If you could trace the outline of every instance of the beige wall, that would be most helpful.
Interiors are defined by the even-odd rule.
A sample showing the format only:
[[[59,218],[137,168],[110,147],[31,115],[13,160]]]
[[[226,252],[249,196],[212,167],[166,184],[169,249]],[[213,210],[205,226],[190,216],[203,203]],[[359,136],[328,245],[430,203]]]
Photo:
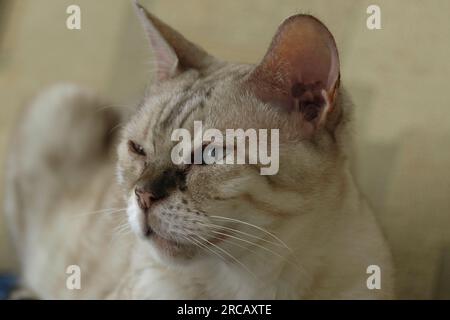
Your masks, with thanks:
[[[441,289],[441,295],[449,297],[450,292],[439,288],[442,261],[441,256],[450,251],[450,171],[448,167],[450,160],[450,102],[447,78],[450,73],[450,24],[448,17],[450,2],[446,0],[422,1],[418,0],[376,1],[382,8],[382,30],[370,31],[365,27],[366,7],[374,1],[345,0],[335,1],[290,0],[276,1],[263,0],[241,1],[191,0],[187,1],[141,1],[154,13],[215,55],[235,61],[254,62],[261,58],[277,26],[283,18],[298,12],[313,13],[322,19],[334,33],[340,50],[343,81],[354,98],[356,109],[356,136],[355,167],[359,183],[375,209],[393,248],[398,268],[399,292],[403,298],[430,298]],[[0,155],[3,155],[11,126],[22,105],[40,88],[58,81],[74,81],[96,89],[109,97],[114,105],[130,105],[135,101],[150,77],[148,59],[142,35],[128,1],[122,0],[74,1],[58,0],[12,1],[7,26],[0,49]],[[74,2],[82,8],[82,31],[70,31],[65,28],[65,8]],[[4,232],[0,232],[0,268],[11,266]],[[450,267],[446,274],[450,277]]]

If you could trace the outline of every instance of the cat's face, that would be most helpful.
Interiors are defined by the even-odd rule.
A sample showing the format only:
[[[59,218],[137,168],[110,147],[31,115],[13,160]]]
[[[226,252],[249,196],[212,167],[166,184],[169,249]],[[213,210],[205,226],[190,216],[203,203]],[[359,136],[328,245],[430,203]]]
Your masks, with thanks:
[[[187,260],[204,258],[234,260],[256,245],[276,251],[287,246],[278,232],[289,225],[290,218],[307,209],[318,190],[317,183],[334,173],[338,151],[336,129],[338,116],[326,114],[337,105],[337,76],[328,71],[322,80],[314,69],[303,72],[303,80],[281,79],[291,72],[284,67],[290,62],[290,51],[279,65],[267,60],[276,56],[286,32],[291,32],[293,22],[286,21],[278,33],[266,58],[257,66],[242,65],[219,62],[150,15],[139,8],[138,12],[145,26],[154,49],[154,58],[161,62],[156,75],[158,80],[152,85],[146,97],[124,129],[118,151],[118,177],[128,203],[127,213],[131,227],[143,240],[148,242],[153,253],[166,260]],[[275,175],[260,175],[260,164],[175,164],[171,156],[173,147],[178,143],[170,138],[175,129],[186,128],[194,136],[194,121],[202,121],[203,129],[213,128],[225,133],[225,129],[279,129],[279,172]],[[318,23],[314,18],[298,16],[306,26]],[[193,144],[192,151],[206,146]],[[314,81],[302,82],[310,75]],[[311,61],[303,50],[304,59]],[[314,50],[322,50],[314,45]],[[328,69],[336,67],[331,64]]]

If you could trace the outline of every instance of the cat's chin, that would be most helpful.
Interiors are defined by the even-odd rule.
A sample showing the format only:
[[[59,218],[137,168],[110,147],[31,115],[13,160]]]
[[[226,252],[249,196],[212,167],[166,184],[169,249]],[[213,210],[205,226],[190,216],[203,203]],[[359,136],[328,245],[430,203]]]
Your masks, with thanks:
[[[164,238],[156,233],[152,233],[152,234],[145,237],[144,241],[148,243],[152,247],[151,254],[157,259],[166,264],[183,264],[187,263],[191,261],[195,258],[196,254],[196,250],[190,246],[178,243],[174,241]]]

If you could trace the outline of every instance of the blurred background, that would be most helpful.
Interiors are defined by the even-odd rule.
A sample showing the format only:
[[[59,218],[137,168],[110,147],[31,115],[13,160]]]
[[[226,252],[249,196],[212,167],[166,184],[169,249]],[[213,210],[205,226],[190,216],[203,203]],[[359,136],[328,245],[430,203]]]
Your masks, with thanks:
[[[164,1],[140,0],[150,11],[211,53],[223,59],[254,63],[261,59],[278,25],[284,18],[299,12],[314,14],[326,24],[335,36],[340,51],[342,81],[354,99],[356,145],[353,160],[357,181],[374,209],[392,248],[397,271],[397,297],[408,299],[450,298],[450,87],[448,79],[450,72],[450,0],[423,1],[419,0],[374,1],[356,0],[327,1],[323,0],[270,0],[222,1],[214,0]],[[70,81],[95,89],[115,105],[134,105],[151,79],[150,59],[143,34],[128,0],[39,0],[0,0],[0,151],[1,179],[3,175],[4,156],[12,128],[23,106],[41,89],[56,82]],[[0,214],[0,272],[14,271],[14,261],[3,220]],[[366,26],[367,8],[372,3],[381,7],[382,30],[368,30]],[[81,30],[67,30],[66,25],[66,8],[73,4],[81,6]],[[4,186],[0,184],[0,195]]]

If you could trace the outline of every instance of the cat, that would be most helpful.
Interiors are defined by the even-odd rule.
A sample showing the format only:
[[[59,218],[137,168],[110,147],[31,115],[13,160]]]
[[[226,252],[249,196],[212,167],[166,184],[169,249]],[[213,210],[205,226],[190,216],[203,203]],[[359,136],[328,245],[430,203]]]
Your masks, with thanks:
[[[296,14],[282,22],[261,62],[255,65],[224,62],[212,56],[135,3],[136,12],[143,26],[156,67],[154,80],[142,101],[127,119],[114,108],[104,108],[105,103],[89,90],[70,84],[57,85],[40,94],[26,111],[15,132],[7,160],[5,210],[20,264],[22,284],[41,299],[387,299],[394,297],[393,272],[390,252],[374,217],[357,188],[349,168],[348,156],[351,145],[350,129],[352,105],[340,82],[339,56],[334,38],[323,22],[310,15]],[[274,175],[260,175],[259,164],[173,164],[170,155],[174,142],[169,137],[176,128],[192,129],[194,121],[202,121],[204,128],[279,129],[279,172]],[[367,268],[372,265],[380,266],[381,287],[369,290]],[[67,268],[72,265],[80,267],[80,289],[69,290]],[[125,122],[120,132],[113,130],[121,121]]]

